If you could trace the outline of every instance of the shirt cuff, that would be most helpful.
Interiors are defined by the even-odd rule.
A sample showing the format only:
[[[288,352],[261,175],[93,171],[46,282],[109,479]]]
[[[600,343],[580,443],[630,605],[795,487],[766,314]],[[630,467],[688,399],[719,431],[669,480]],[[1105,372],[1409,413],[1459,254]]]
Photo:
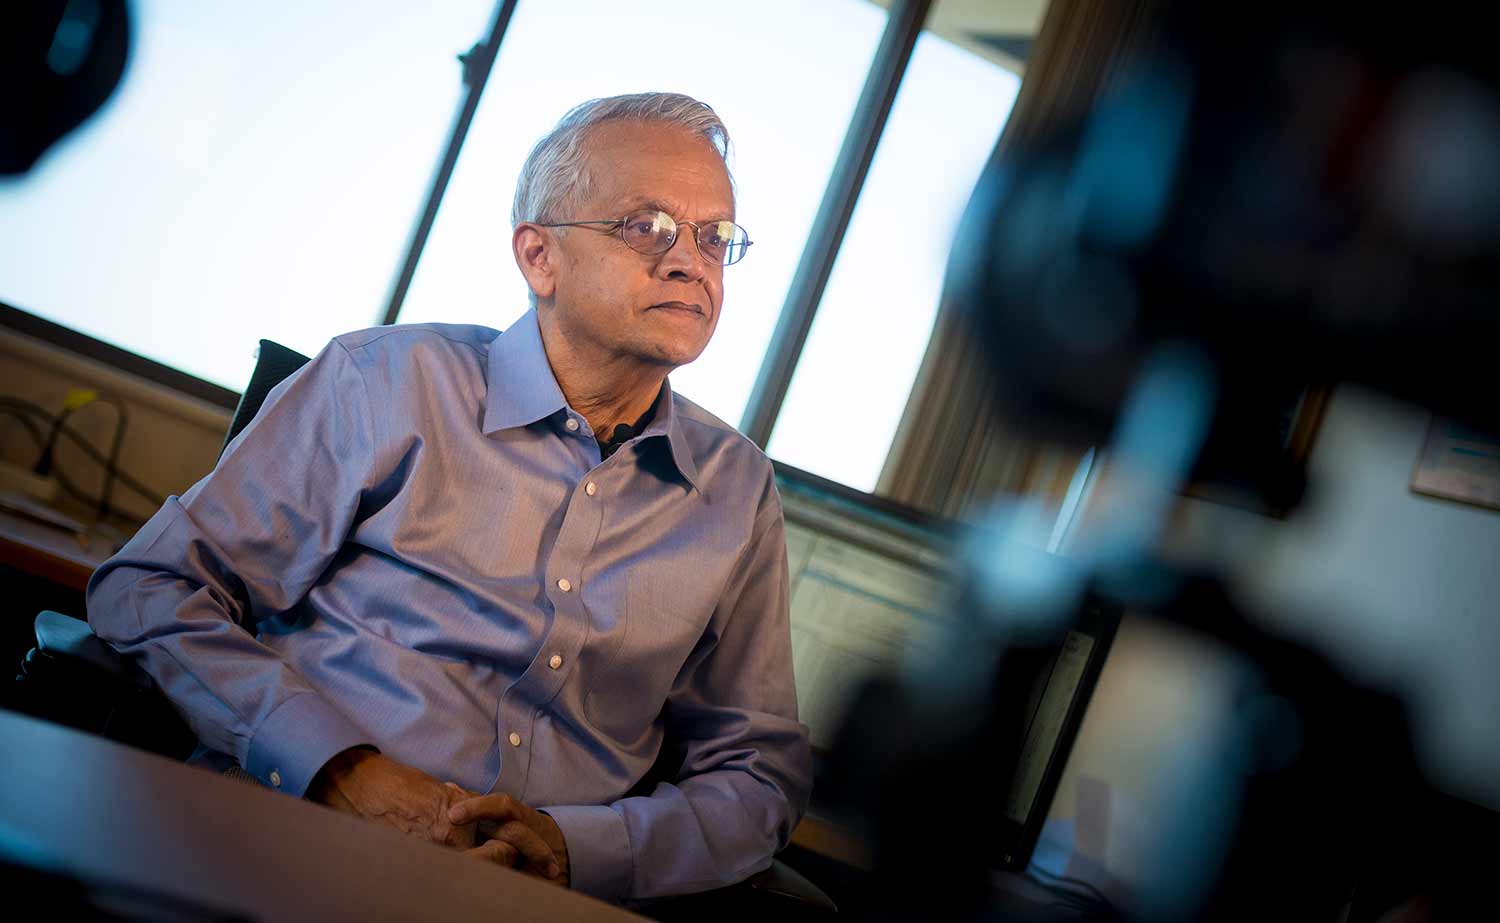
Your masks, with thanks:
[[[352,747],[371,744],[366,734],[355,727],[340,713],[314,693],[301,693],[290,698],[275,708],[256,731],[250,742],[244,767],[246,771],[277,791],[301,797],[316,774],[332,757]]]
[[[588,806],[548,806],[541,811],[554,819],[563,835],[569,859],[571,888],[599,899],[617,901],[625,897],[633,879],[634,863],[624,819],[608,805]]]

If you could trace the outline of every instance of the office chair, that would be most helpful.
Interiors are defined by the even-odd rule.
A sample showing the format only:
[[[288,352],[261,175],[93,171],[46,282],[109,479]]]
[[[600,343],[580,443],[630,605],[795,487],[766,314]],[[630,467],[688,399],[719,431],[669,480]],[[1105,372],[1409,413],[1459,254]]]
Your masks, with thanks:
[[[19,697],[23,712],[175,759],[186,759],[197,745],[196,737],[142,669],[94,635],[86,621],[53,611],[43,611],[35,619],[36,647],[27,653],[17,680],[25,692]],[[774,912],[782,923],[819,919],[838,912],[835,903],[813,883],[777,858],[769,868],[738,884],[708,892],[654,901],[634,909],[663,921],[708,919],[759,922]],[[260,339],[254,371],[233,415],[220,454],[255,417],[272,388],[311,360],[306,356],[270,340]],[[228,774],[247,781],[260,783],[242,770],[231,770]]]

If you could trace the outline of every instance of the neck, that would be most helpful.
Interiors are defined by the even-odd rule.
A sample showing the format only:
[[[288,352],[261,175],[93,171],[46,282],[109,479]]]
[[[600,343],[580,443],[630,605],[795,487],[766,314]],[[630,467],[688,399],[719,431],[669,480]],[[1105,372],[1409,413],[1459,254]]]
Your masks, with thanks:
[[[606,439],[617,424],[634,424],[654,403],[670,370],[667,366],[647,363],[625,356],[599,354],[565,335],[539,313],[539,325],[548,362],[569,406],[584,416],[595,434]]]

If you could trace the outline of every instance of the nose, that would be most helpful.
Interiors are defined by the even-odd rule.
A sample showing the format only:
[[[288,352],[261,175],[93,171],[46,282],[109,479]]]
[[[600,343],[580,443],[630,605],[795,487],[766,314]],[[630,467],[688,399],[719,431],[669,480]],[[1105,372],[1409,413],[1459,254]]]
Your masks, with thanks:
[[[669,281],[698,282],[704,278],[708,267],[698,251],[695,230],[692,226],[680,223],[677,236],[671,247],[658,258],[657,271],[662,278]]]

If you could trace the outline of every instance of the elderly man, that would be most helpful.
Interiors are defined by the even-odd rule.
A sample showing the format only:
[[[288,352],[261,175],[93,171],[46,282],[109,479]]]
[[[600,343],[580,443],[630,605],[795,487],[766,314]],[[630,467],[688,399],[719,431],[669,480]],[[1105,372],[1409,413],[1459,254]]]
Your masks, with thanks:
[[[574,109],[530,153],[519,182],[513,214],[513,254],[533,294],[533,309],[502,334],[478,326],[420,325],[377,328],[339,337],[277,390],[207,478],[167,504],[92,579],[87,606],[95,632],[147,668],[203,741],[196,759],[226,768],[236,764],[266,784],[610,899],[643,898],[730,884],[766,866],[803,812],[810,787],[810,748],[796,714],[788,624],[788,582],[781,508],[768,459],[733,429],[672,391],[666,376],[706,348],[722,309],[724,271],[751,245],[735,218],[724,125],[707,105],[673,93],[596,99]]]

